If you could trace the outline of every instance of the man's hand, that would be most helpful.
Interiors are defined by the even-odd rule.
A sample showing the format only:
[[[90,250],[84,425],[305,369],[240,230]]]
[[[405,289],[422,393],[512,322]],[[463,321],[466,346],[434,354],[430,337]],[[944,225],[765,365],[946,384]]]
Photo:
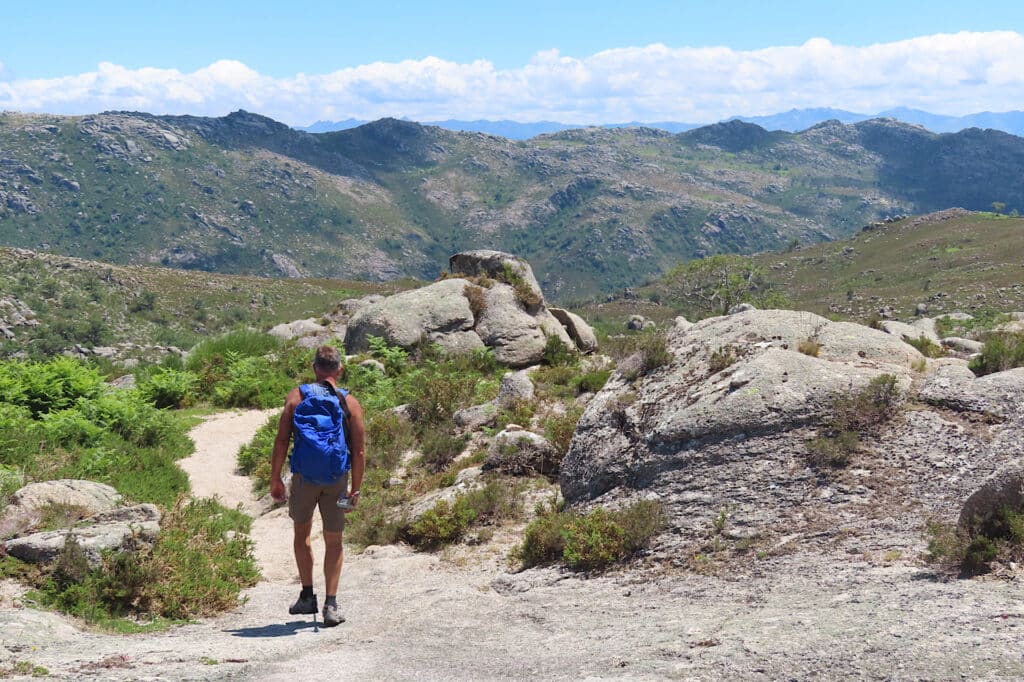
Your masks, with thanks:
[[[286,498],[286,491],[285,486],[281,478],[279,477],[271,481],[270,490],[271,497],[275,500],[284,502]]]
[[[354,491],[348,495],[348,499],[349,507],[342,512],[346,514],[356,509],[360,496],[359,491]]]

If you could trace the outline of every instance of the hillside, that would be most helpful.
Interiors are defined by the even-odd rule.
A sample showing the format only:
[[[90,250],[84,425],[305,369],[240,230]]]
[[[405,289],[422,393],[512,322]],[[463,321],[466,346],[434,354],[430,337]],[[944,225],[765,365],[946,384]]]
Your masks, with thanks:
[[[318,279],[272,279],[247,276],[200,273],[160,267],[126,267],[18,249],[0,248],[0,356],[22,351],[34,355],[48,355],[78,344],[88,347],[135,343],[138,348],[122,352],[118,355],[147,357],[150,346],[173,346],[188,349],[203,336],[244,324],[262,329],[281,322],[328,313],[343,299],[373,293],[390,293],[409,284],[403,281],[387,284]]]
[[[948,211],[869,226],[848,240],[802,248],[790,254],[761,254],[754,259],[769,271],[769,277],[799,309],[864,321],[876,316],[881,308],[890,307],[896,317],[912,317],[918,304],[928,306],[928,313],[1024,310],[1024,218],[956,210]]]
[[[406,275],[432,279],[449,254],[471,248],[493,248],[518,254],[530,260],[547,294],[555,300],[577,298],[642,283],[682,260],[720,252],[748,253],[845,237],[881,217],[961,206],[982,211],[998,200],[1009,210],[1024,207],[1024,190],[1015,180],[1024,168],[1024,140],[998,132],[973,130],[939,136],[886,118],[847,125],[829,121],[800,133],[770,132],[737,120],[677,134],[642,128],[572,130],[516,142],[479,133],[461,133],[389,119],[338,132],[311,135],[244,111],[218,119],[115,112],[79,117],[3,113],[0,122],[0,244],[120,263],[146,263],[228,273],[386,280]]]

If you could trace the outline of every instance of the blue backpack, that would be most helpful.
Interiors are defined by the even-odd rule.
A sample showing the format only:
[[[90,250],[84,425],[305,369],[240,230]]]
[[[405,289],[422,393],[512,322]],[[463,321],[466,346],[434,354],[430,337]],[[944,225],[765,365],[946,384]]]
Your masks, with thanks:
[[[334,482],[350,469],[351,465],[347,441],[348,413],[345,397],[349,393],[343,389],[334,389],[328,382],[321,384],[303,384],[300,388],[302,399],[294,411],[293,422],[294,444],[289,465],[292,472],[301,474],[304,479],[318,483],[327,484]]]

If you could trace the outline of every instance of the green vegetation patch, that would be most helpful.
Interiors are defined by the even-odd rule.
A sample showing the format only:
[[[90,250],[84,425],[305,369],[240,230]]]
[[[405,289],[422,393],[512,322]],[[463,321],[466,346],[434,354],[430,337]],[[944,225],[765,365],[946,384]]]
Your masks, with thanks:
[[[90,567],[82,547],[70,536],[57,560],[40,579],[34,594],[41,603],[104,626],[125,628],[125,623],[116,624],[117,620],[128,618],[137,624],[140,620],[158,624],[165,620],[177,621],[220,612],[237,606],[240,590],[256,583],[259,575],[248,534],[252,519],[238,511],[226,509],[212,500],[188,500],[181,498],[164,517],[158,539],[152,547],[138,545],[130,551],[106,553],[99,567]]]
[[[512,555],[525,568],[550,564],[562,564],[574,570],[590,570],[601,569],[629,559],[645,548],[664,529],[668,518],[661,504],[654,501],[642,500],[620,510],[610,511],[600,508],[584,513],[562,510],[554,506],[539,510],[539,516],[527,526],[522,542]]]

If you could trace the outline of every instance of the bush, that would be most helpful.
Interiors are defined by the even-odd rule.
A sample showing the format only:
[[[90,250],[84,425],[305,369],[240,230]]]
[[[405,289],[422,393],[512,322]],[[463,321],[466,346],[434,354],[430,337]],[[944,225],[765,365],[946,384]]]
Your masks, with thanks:
[[[819,342],[813,339],[805,339],[807,340],[800,341],[798,345],[798,352],[811,357],[818,357],[820,351],[821,345]]]
[[[272,360],[266,357],[244,357],[236,360],[228,365],[225,379],[214,386],[213,401],[215,405],[226,407],[242,407],[271,408],[281,404],[287,394],[296,384],[296,380],[274,366]]]
[[[624,363],[620,370],[627,379],[632,380],[644,375],[658,368],[669,365],[673,361],[674,357],[668,349],[665,331],[657,331],[652,333],[644,334],[638,337],[637,351],[634,358]]]
[[[567,345],[557,335],[552,335],[547,337],[543,351],[543,362],[548,365],[557,367],[562,366],[571,366],[576,364],[578,360],[578,353]]]
[[[178,408],[192,403],[199,378],[194,372],[178,370],[162,366],[139,383],[138,389],[143,398],[158,408]]]
[[[724,370],[736,363],[739,359],[736,353],[736,349],[731,346],[725,346],[712,352],[708,360],[709,372],[713,375]]]
[[[486,297],[486,292],[482,287],[471,284],[467,284],[464,288],[464,294],[468,301],[474,319],[479,320],[482,315],[486,310],[487,306]]]
[[[238,329],[216,337],[204,340],[191,350],[186,361],[186,369],[202,374],[204,369],[213,365],[223,364],[227,358],[260,357],[275,351],[281,347],[281,342],[273,336],[251,329]]]
[[[404,534],[410,543],[421,549],[434,549],[457,541],[476,518],[476,512],[459,501],[451,504],[445,500],[440,500],[432,507],[406,528]]]
[[[644,548],[665,526],[667,518],[662,504],[654,501],[640,501],[630,506],[613,512],[598,508],[586,514],[551,509],[539,516],[525,530],[523,543],[514,551],[514,555],[525,568],[559,561],[575,570],[600,569],[629,558]]]
[[[550,417],[544,421],[544,436],[556,449],[562,458],[568,451],[571,440],[583,411],[583,407],[574,405],[569,407],[564,414]]]
[[[453,436],[442,430],[428,430],[423,437],[421,446],[423,466],[430,471],[437,472],[444,470],[462,451],[467,441],[467,437],[459,436]]]
[[[1003,506],[989,519],[965,529],[954,525],[932,521],[925,526],[929,538],[926,557],[930,561],[958,571],[961,576],[968,577],[989,572],[993,561],[1020,562],[1024,557],[1024,510]]]
[[[928,358],[936,358],[945,356],[945,351],[941,345],[935,343],[923,334],[917,338],[913,339],[904,335],[903,340],[916,349],[923,355]]]
[[[510,401],[506,406],[498,415],[496,421],[496,426],[498,430],[503,430],[510,424],[516,424],[525,428],[529,427],[532,421],[536,408],[536,404],[533,400],[517,398]]]
[[[271,456],[279,425],[281,414],[277,413],[268,418],[266,422],[260,427],[249,442],[241,446],[237,454],[238,467],[240,472],[253,478],[253,490],[255,494],[262,495],[269,492],[271,465]]]
[[[366,422],[367,444],[367,456],[374,466],[391,471],[400,463],[402,457],[407,450],[416,447],[416,438],[413,425],[406,419],[390,411],[385,411],[370,415]]]
[[[601,390],[607,382],[611,375],[611,370],[599,370],[591,372],[585,373],[574,378],[572,382],[575,387],[578,394],[587,393],[595,393]]]
[[[521,512],[521,504],[518,498],[518,489],[514,484],[500,480],[492,480],[481,488],[459,496],[451,503],[441,500],[414,522],[405,527],[403,535],[410,543],[421,549],[434,549],[458,541],[471,526],[517,517]]]
[[[895,414],[898,407],[899,393],[895,376],[890,374],[882,374],[870,380],[866,387],[847,397],[840,397],[832,402],[832,429],[839,431],[863,431],[885,422]]]
[[[841,468],[846,466],[850,463],[851,455],[859,449],[859,441],[856,432],[844,431],[832,436],[822,436],[811,440],[806,443],[807,454],[809,463],[813,466],[821,468]]]
[[[100,568],[90,568],[80,545],[71,536],[48,577],[41,582],[38,595],[42,602],[91,622],[108,623],[111,619],[125,616],[155,618],[182,619],[215,613],[236,606],[241,588],[255,584],[258,574],[248,533],[251,520],[241,512],[225,509],[212,500],[185,501],[183,497],[164,517],[160,534],[152,548],[136,546],[127,551],[105,554]]]
[[[971,361],[970,368],[976,375],[980,376],[1024,366],[1024,333],[991,333],[986,336],[983,348],[979,356]]]
[[[889,420],[896,412],[900,398],[895,375],[883,374],[874,378],[862,389],[848,396],[841,396],[833,400],[829,417],[823,428],[823,434],[805,443],[808,461],[813,466],[821,468],[840,468],[848,465],[852,455],[858,451],[860,444],[859,435]]]

